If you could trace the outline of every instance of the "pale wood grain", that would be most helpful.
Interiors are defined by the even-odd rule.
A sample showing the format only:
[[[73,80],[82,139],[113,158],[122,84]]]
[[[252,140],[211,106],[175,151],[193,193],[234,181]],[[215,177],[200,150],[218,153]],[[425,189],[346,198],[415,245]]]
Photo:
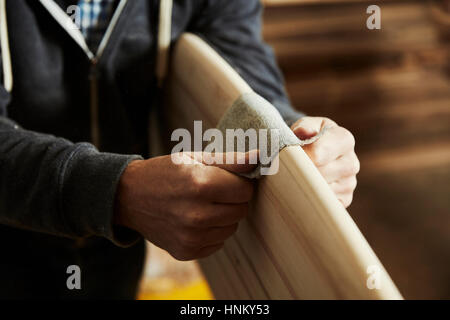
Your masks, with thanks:
[[[300,147],[292,146],[281,150],[279,171],[276,175],[264,177],[260,180],[249,218],[242,222],[236,235],[226,243],[224,250],[200,262],[217,298],[238,298],[305,299],[317,298],[332,299],[402,299],[400,294],[352,219],[334,195],[314,165]],[[192,127],[193,120],[206,120],[205,128],[215,126],[226,109],[243,93],[252,90],[229,65],[201,39],[191,34],[185,34],[179,39],[174,51],[167,95],[166,119],[171,129]],[[367,289],[367,266],[375,265],[380,268],[381,289],[372,290]]]

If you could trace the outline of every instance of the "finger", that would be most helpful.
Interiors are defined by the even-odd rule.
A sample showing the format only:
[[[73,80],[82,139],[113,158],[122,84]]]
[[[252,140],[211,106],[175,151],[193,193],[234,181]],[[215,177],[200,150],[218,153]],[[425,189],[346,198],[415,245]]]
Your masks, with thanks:
[[[241,204],[215,204],[211,203],[209,204],[199,204],[199,207],[184,215],[184,222],[187,227],[192,228],[199,228],[222,227],[232,226],[236,224],[245,217],[248,213],[249,208],[247,203]]]
[[[217,167],[213,166],[205,166],[203,169],[205,175],[209,177],[207,183],[202,184],[202,178],[198,179],[200,183],[199,190],[199,196],[212,202],[223,203],[232,203],[236,204],[241,203],[245,203],[251,200],[253,193],[254,185],[252,180],[239,176]]]
[[[169,251],[169,252],[176,260],[183,261],[190,261],[192,260],[204,258],[210,255],[219,250],[223,247],[224,243],[220,243],[222,244],[213,245],[198,249],[184,248],[178,249],[174,251]]]
[[[209,226],[214,226],[219,227],[224,226],[228,226],[236,224],[241,220],[247,216],[249,209],[249,203],[244,203],[242,204],[212,204],[212,209],[213,215],[211,216]]]
[[[330,129],[326,131],[322,137],[313,143],[309,145],[304,146],[303,148],[308,155],[312,160],[316,166],[323,166],[335,160],[353,149],[355,145],[355,141],[353,135],[346,129],[342,127],[337,126]]]
[[[352,193],[356,188],[357,184],[357,180],[355,176],[351,176],[341,180],[333,182],[329,184],[331,188],[335,194],[343,194]]]
[[[337,196],[338,200],[342,203],[345,208],[348,208],[352,202],[353,198],[353,193],[347,193],[343,194],[338,194]]]
[[[230,226],[217,228],[210,228],[204,236],[204,241],[205,247],[211,245],[215,245],[220,244],[224,242],[233,235],[237,231],[238,227],[238,223],[235,224]]]
[[[220,244],[233,235],[236,231],[238,227],[237,223],[230,226],[222,227],[206,228],[208,229],[200,228],[190,228],[185,231],[183,237],[182,242],[182,246],[189,248],[203,248],[208,246]]]
[[[213,166],[235,173],[246,173],[250,172],[256,168],[258,162],[258,158],[259,150],[251,150],[247,152],[232,152],[220,153],[198,152],[191,153],[191,156],[197,161],[201,163],[206,165]]]
[[[214,253],[223,248],[224,244],[225,243],[221,243],[221,244],[210,246],[203,248],[198,251],[196,255],[196,259],[199,259],[207,257]]]
[[[349,177],[354,176],[358,173],[360,168],[360,164],[358,159],[355,153],[352,151],[323,166],[318,166],[319,171],[328,183],[335,182]]]
[[[298,138],[303,140],[311,138],[321,131],[322,128],[326,126],[331,127],[337,126],[335,122],[327,118],[321,117],[304,117],[300,119],[291,127],[293,132],[297,135]]]
[[[253,150],[246,153],[231,153],[238,162],[233,164],[204,165],[203,161],[212,155],[208,153],[198,152],[185,152],[172,154],[178,164],[182,164],[190,166],[189,187],[191,191],[190,195],[195,194],[200,198],[208,199],[212,202],[229,203],[244,203],[249,201],[253,193],[253,182],[249,179],[234,174],[223,168],[237,172],[242,171],[244,172],[250,169],[254,169],[256,166],[253,159],[257,158],[258,150]],[[238,159],[243,159],[243,164],[239,163]],[[219,154],[223,156],[227,154]]]

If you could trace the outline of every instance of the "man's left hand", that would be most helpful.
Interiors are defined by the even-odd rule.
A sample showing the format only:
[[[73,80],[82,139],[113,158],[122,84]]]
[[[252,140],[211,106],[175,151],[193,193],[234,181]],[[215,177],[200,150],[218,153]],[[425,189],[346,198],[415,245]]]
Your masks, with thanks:
[[[302,147],[309,156],[338,198],[343,205],[347,207],[351,204],[353,197],[353,193],[357,184],[356,176],[360,168],[360,164],[354,150],[355,144],[355,140],[352,134],[346,129],[338,125],[333,121],[327,118],[321,117],[303,117],[291,126],[294,133],[302,140],[311,138],[320,132],[323,128],[328,127],[321,138],[313,143]]]

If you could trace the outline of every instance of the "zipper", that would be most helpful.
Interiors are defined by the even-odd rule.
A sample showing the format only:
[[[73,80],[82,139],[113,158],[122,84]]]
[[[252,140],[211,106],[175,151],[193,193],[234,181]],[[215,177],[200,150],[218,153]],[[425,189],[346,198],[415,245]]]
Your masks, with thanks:
[[[99,113],[98,75],[98,64],[109,42],[111,35],[128,0],[120,0],[106,31],[101,41],[96,54],[95,54],[89,49],[83,36],[78,28],[72,20],[61,7],[52,0],[40,0],[41,3],[53,17],[84,51],[91,63],[88,78],[90,90],[91,142],[99,149],[100,144]]]
[[[99,117],[98,84],[98,67],[97,69],[98,62],[97,58],[92,58],[91,62],[88,79],[89,77],[90,95],[90,114],[91,124],[90,122],[91,130],[91,141],[94,146],[98,149],[100,148],[100,140]]]

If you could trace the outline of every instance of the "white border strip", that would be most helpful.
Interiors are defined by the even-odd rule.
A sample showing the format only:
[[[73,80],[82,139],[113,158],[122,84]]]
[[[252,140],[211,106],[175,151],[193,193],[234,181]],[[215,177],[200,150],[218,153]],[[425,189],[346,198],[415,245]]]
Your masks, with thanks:
[[[100,43],[96,54],[96,58],[99,59],[102,55],[107,44],[114,29],[123,10],[127,2],[127,0],[121,0],[118,5],[111,20],[105,33]]]
[[[8,30],[6,14],[6,0],[0,0],[0,42],[3,68],[4,86],[7,92],[11,92],[13,87],[13,82],[12,65],[9,44]]]
[[[54,18],[63,28],[76,42],[83,50],[91,60],[95,57],[87,45],[84,37],[77,26],[61,7],[52,0],[39,0],[42,4],[49,12]]]

